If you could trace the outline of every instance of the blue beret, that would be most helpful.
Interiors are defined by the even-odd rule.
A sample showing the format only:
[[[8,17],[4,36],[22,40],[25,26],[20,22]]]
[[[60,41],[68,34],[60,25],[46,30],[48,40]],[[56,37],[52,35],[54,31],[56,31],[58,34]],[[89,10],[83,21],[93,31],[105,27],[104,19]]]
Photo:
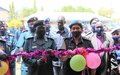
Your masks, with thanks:
[[[47,22],[50,22],[50,18],[46,18],[45,20],[45,24]]]
[[[82,24],[77,20],[74,20],[74,22],[73,20],[69,26],[70,30],[71,29],[73,25],[78,25],[82,28],[83,28]]]

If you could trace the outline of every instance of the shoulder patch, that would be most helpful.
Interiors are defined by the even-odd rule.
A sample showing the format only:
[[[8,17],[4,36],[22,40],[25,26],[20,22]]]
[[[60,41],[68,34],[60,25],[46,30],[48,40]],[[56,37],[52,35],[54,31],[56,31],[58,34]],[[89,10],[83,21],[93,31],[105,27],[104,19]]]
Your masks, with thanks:
[[[30,37],[25,40],[35,39],[34,38],[34,37]]]
[[[72,38],[70,37],[66,37],[68,38],[64,38],[64,40],[70,40]]]
[[[47,37],[48,41],[49,40],[55,41],[53,40],[55,39]]]

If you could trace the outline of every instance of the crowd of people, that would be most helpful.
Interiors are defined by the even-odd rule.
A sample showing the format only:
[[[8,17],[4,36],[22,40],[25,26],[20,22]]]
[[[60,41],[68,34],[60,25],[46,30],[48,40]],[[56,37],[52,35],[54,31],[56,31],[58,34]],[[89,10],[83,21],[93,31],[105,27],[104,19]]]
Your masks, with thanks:
[[[5,56],[2,54],[0,54],[0,61],[5,61],[7,58],[7,56],[12,55],[12,54],[25,51],[25,52],[30,53],[38,49],[42,50],[46,50],[47,53],[50,54],[52,50],[56,50],[61,51],[66,50],[71,51],[77,48],[93,48],[96,50],[103,48],[107,48],[112,47],[115,45],[120,45],[120,29],[109,34],[105,32],[104,25],[98,18],[92,18],[89,23],[90,23],[91,30],[88,30],[86,31],[82,23],[78,21],[74,21],[70,23],[69,27],[66,27],[66,21],[64,16],[59,16],[57,20],[56,21],[57,25],[52,25],[49,18],[48,18],[44,20],[40,20],[36,17],[33,17],[28,20],[27,23],[28,28],[26,29],[24,25],[22,25],[19,29],[11,28],[7,28],[7,25],[1,21],[0,24],[0,50],[2,50],[6,53]],[[119,63],[120,65],[119,61],[117,65],[117,70],[114,72],[115,67],[111,66],[111,56],[115,56],[115,61],[118,57],[116,56],[120,56],[120,51],[116,50],[118,51],[106,52],[108,53],[104,52],[98,53],[101,59],[102,60],[100,65],[97,69],[93,69],[86,67],[83,71],[77,72],[73,70],[72,69],[69,64],[70,62],[71,57],[68,55],[59,57],[57,56],[48,56],[45,61],[44,57],[34,57],[30,58],[22,56],[18,56],[16,59],[12,60],[8,60],[9,62],[9,74],[8,72],[4,75],[17,75],[16,70],[15,72],[16,64],[15,66],[16,61],[19,62],[21,62],[21,75],[118,75],[120,74],[120,70]]]

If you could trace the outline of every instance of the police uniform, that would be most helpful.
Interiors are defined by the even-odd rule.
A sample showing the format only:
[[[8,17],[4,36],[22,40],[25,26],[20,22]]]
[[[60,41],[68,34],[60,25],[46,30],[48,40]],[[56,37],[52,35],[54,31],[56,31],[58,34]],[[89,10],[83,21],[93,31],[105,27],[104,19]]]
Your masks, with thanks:
[[[38,64],[37,65],[37,60],[42,59],[40,58],[33,57],[31,58],[27,58],[23,57],[24,59],[23,60],[28,66],[28,74],[31,75],[53,75],[52,64],[52,58],[50,57],[47,58],[47,62],[46,63]],[[29,53],[35,51],[37,49],[44,50],[51,49],[55,49],[56,47],[53,39],[50,38],[46,38],[46,37],[42,40],[35,40],[35,38],[31,38],[27,39],[24,47],[24,50],[27,50],[25,51]]]
[[[1,37],[0,38],[0,47],[1,45],[4,49],[4,51],[6,54],[10,54],[7,46],[6,39],[5,39]]]
[[[34,36],[31,32],[26,30],[27,31],[25,31],[21,33],[17,43],[16,46],[16,52],[18,52],[18,49],[24,46],[26,39],[30,38]],[[28,75],[28,69],[27,65],[23,62],[22,61],[21,68],[21,75]]]
[[[81,37],[79,40],[79,42],[76,46],[76,43],[75,43],[73,38],[71,36],[70,38],[66,38],[65,41],[65,45],[67,50],[75,50],[73,49],[81,47],[86,48],[93,48],[93,47],[90,41]],[[68,60],[63,63],[63,67],[62,72],[63,70],[63,75],[81,75],[82,72],[77,72],[72,70],[69,64],[70,60],[70,59],[71,58],[67,59]],[[84,75],[88,75],[87,72],[85,72],[86,74]]]
[[[32,33],[29,26],[28,27],[29,29],[25,31],[22,33],[21,34],[19,38],[16,46],[17,46],[16,51],[18,51],[18,47],[19,48],[23,47],[26,41],[26,39],[30,38],[34,36],[34,34]],[[21,68],[21,75],[28,75],[28,69],[27,65],[23,62],[22,61]],[[28,26],[30,22],[34,22],[38,20],[38,18],[37,17],[34,17],[30,18],[28,21],[27,20]],[[24,50],[24,49],[23,48],[23,50]]]

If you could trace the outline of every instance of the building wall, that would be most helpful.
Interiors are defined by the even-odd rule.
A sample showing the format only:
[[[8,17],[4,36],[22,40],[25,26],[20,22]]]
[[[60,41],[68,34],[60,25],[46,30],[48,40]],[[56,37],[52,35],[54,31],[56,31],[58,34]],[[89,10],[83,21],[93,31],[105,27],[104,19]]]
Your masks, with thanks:
[[[0,11],[0,20],[4,21],[8,21],[9,19],[9,13],[5,11]]]

